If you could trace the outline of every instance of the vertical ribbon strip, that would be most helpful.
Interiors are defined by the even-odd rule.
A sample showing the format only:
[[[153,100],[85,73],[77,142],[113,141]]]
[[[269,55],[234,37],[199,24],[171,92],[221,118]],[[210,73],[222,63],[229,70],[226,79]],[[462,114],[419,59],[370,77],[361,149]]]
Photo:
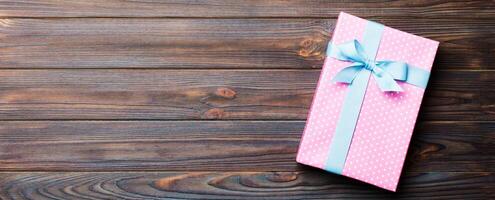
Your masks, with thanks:
[[[342,174],[342,173],[347,155],[360,112],[371,73],[371,70],[360,70],[348,87],[348,91],[344,100],[344,104],[339,117],[334,135],[331,142],[327,161],[324,166],[325,170],[333,172],[333,173]],[[371,21],[367,23],[364,33],[363,42],[364,50],[366,54],[373,57],[367,59],[374,60],[378,50],[384,26],[380,24]]]

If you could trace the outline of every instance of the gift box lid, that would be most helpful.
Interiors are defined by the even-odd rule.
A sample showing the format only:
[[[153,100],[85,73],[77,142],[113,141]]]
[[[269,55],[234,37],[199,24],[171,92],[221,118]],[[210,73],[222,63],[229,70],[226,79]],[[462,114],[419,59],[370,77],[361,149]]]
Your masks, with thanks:
[[[351,83],[336,83],[334,79],[344,69],[352,66],[353,62],[346,61],[327,55],[318,83],[297,156],[297,162],[326,170],[366,182],[391,191],[395,191],[397,186],[425,89],[426,85],[419,87],[406,80],[395,80],[402,91],[398,92],[388,92],[384,91],[376,71],[382,69],[372,69],[366,64],[361,68],[369,68],[370,74],[364,89],[363,98],[359,105],[344,102],[350,101],[348,96],[355,96],[351,87],[357,80],[351,78]],[[429,73],[438,47],[438,42],[365,20],[342,12],[339,16],[331,41],[332,47],[340,48],[342,52],[347,51],[345,45],[355,40],[360,45],[369,47],[370,41],[378,37],[375,58],[371,63],[375,64],[387,61],[393,61],[397,63],[405,63],[409,68],[409,75],[405,72],[406,79],[417,70],[422,73]],[[348,145],[341,141],[343,137],[335,132],[345,126],[354,128],[348,139]],[[343,119],[347,113],[343,112],[344,108],[357,110],[358,116],[354,124]],[[343,159],[341,169],[335,170],[332,166],[332,162],[337,162]],[[379,33],[370,34],[370,26],[380,27]],[[335,149],[342,151],[338,156]]]

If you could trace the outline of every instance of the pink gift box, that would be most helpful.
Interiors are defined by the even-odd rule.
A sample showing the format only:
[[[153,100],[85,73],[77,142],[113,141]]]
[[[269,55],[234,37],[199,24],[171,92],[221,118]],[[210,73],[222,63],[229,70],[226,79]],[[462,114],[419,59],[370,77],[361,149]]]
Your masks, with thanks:
[[[364,97],[349,145],[345,155],[345,161],[338,173],[395,192],[398,183],[425,89],[405,82],[396,81],[403,91],[399,92],[384,92],[377,85],[375,78],[371,76],[367,85]],[[336,83],[332,79],[344,68],[350,66],[352,62],[342,61],[332,57],[327,57],[324,63],[297,155],[297,162],[333,172],[328,166],[329,161],[337,159],[333,154],[331,146],[336,145],[333,141],[338,123],[346,123],[339,120],[344,102],[349,91],[350,84]],[[390,60],[403,62],[428,72],[430,72],[439,42],[417,36],[384,26],[376,55],[376,60]],[[354,40],[361,41],[367,25],[372,22],[344,13],[340,13],[332,39],[332,44],[340,44]]]

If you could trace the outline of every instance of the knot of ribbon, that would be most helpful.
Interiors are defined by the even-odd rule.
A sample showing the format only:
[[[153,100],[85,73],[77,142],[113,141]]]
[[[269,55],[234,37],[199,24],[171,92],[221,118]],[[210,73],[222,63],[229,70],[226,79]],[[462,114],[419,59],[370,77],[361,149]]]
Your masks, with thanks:
[[[403,90],[396,81],[400,81],[415,85],[419,87],[425,88],[429,78],[429,72],[416,67],[411,66],[404,62],[385,60],[377,61],[365,51],[361,43],[356,40],[352,40],[352,41],[338,45],[329,44],[327,51],[327,55],[336,59],[353,63],[349,66],[344,68],[340,71],[337,74],[333,79],[336,82],[351,84],[361,70],[367,70],[371,71],[379,88],[385,92],[399,92]]]

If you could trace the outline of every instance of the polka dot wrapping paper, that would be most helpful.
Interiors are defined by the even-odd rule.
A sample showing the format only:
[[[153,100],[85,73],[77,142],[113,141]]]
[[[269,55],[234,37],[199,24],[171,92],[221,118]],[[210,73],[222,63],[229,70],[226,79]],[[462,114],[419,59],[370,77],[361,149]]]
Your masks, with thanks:
[[[341,174],[392,191],[396,190],[398,183],[425,89],[403,82],[398,82],[403,92],[384,92],[377,86],[375,78],[370,77],[362,105]],[[297,156],[297,162],[319,168],[324,169],[329,157],[331,144],[348,90],[347,84],[333,82],[332,80],[339,71],[352,64],[327,56],[320,76]],[[439,42],[417,36],[384,26],[375,60],[390,60],[404,62],[430,72]],[[338,18],[336,27],[333,34],[332,42],[337,44],[355,40],[361,41],[368,21],[342,12]]]

